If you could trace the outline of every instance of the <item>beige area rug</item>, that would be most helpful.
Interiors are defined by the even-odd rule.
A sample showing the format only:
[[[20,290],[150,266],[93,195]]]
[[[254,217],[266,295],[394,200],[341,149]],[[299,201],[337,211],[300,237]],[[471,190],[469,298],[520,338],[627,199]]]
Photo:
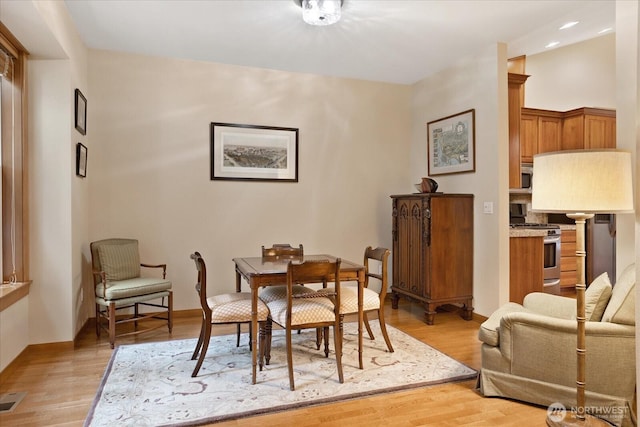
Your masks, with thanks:
[[[86,420],[84,426],[191,426],[361,397],[371,395],[476,378],[476,371],[423,343],[392,327],[387,327],[395,352],[389,354],[377,324],[374,320],[371,324],[376,340],[369,340],[365,330],[364,345],[364,370],[358,369],[357,334],[357,323],[345,323],[343,366],[345,383],[339,384],[333,351],[326,359],[323,350],[315,350],[315,330],[307,330],[293,335],[295,391],[289,391],[288,375],[283,330],[274,331],[271,364],[258,374],[256,386],[251,384],[251,354],[246,333],[242,338],[240,348],[235,345],[235,335],[213,337],[198,377],[194,378],[190,376],[196,362],[190,359],[196,343],[196,339],[120,346],[115,349]]]

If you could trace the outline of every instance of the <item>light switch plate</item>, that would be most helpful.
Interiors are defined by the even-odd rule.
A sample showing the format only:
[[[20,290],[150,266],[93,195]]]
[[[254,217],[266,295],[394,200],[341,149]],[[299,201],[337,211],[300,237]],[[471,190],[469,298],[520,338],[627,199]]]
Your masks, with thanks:
[[[483,213],[488,214],[493,214],[493,202],[484,202],[483,207]]]

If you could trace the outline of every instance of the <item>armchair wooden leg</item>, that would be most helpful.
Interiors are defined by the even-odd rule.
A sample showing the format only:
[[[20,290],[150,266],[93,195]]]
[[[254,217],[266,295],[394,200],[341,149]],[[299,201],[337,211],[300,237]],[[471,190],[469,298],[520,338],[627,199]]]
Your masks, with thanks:
[[[99,339],[101,335],[101,326],[100,305],[96,303],[95,305],[96,317],[96,321],[95,325],[96,329],[96,334]]]
[[[241,324],[239,323],[237,323],[237,332],[236,347],[239,347],[240,343],[241,328]],[[251,330],[251,328],[248,329]],[[251,342],[251,340],[248,341]]]
[[[138,323],[137,318],[139,317],[139,305],[138,303],[134,303],[134,320],[135,318],[134,323],[134,330],[138,331]]]
[[[172,333],[173,321],[173,295],[172,291],[169,291],[168,300],[168,329],[169,333]]]
[[[109,312],[108,314],[109,328],[109,332],[110,346],[112,350],[114,348],[115,338],[116,316],[116,310],[115,303],[111,301],[108,308]]]

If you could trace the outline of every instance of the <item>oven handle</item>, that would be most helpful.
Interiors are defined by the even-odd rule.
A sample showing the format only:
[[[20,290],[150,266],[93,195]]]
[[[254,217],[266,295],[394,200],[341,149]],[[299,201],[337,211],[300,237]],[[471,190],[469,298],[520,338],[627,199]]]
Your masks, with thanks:
[[[544,242],[545,244],[552,243],[556,243],[561,241],[561,236],[559,235],[546,235],[548,236],[544,236]]]

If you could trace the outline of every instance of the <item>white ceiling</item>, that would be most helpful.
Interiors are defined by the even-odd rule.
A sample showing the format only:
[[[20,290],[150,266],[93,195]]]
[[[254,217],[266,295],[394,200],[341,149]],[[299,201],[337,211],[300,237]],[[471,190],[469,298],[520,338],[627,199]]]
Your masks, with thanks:
[[[497,42],[507,43],[509,57],[539,53],[550,41],[561,41],[558,47],[599,36],[598,31],[615,25],[615,1],[475,0],[419,0],[415,1],[345,0],[341,22],[329,27],[316,27],[303,23],[300,10],[294,0],[220,0],[206,1],[94,0],[88,1],[66,0],[66,4],[85,43],[92,48],[232,64],[273,69],[405,84],[410,84],[448,67],[456,61]],[[560,25],[573,20],[581,22],[571,29],[559,31]]]

